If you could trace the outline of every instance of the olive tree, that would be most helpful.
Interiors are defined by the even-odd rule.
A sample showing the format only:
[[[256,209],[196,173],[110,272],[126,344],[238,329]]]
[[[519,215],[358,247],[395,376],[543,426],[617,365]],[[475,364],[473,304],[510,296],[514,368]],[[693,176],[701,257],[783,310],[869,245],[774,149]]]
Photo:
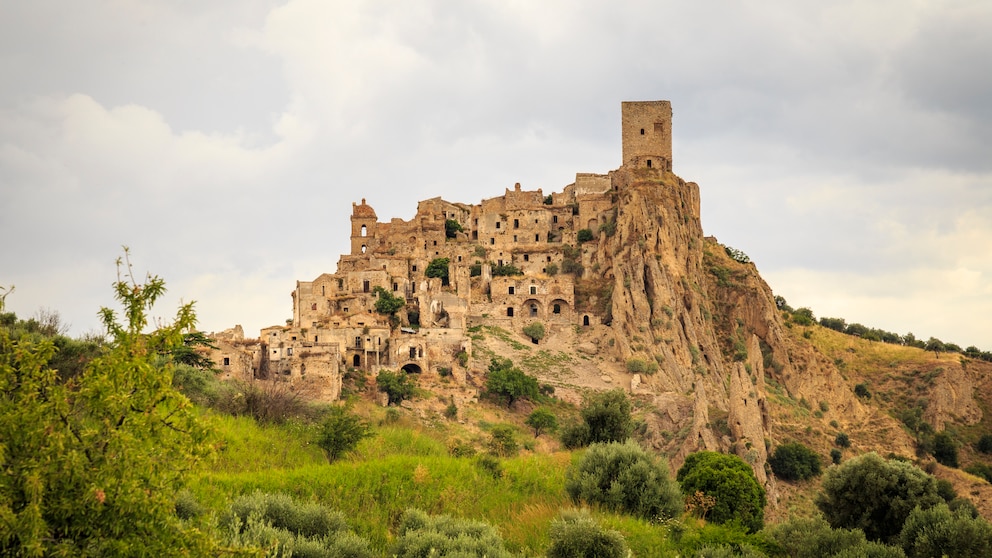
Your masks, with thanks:
[[[765,492],[750,466],[737,456],[708,451],[701,451],[689,455],[676,475],[684,494],[693,494],[699,492],[716,500],[707,518],[716,523],[725,523],[736,521],[752,533],[762,529],[766,499]]]

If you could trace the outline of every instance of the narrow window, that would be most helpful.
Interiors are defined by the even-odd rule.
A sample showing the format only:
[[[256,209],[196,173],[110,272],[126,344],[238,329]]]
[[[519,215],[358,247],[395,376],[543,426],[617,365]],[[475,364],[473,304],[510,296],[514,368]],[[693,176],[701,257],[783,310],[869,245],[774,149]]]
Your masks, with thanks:
[[[513,221],[513,225],[515,229],[519,228],[519,219],[514,219]]]
[[[411,266],[412,273],[417,271],[417,265],[415,264]]]
[[[583,326],[589,326],[590,324],[589,316],[588,315],[584,315],[583,318]]]
[[[530,293],[531,295],[535,295],[537,294],[537,290],[536,286],[530,286]]]
[[[538,308],[536,304],[532,304],[530,308],[530,316],[532,317],[536,317],[538,313]]]
[[[528,254],[524,254],[523,256],[523,260],[525,261],[529,261],[529,256]]]
[[[495,244],[495,238],[490,238],[490,244],[493,245]]]
[[[321,289],[322,296],[326,294],[325,291],[325,285],[323,285],[322,284]]]
[[[289,348],[287,348],[287,356],[291,356],[293,353],[293,348],[291,347]]]
[[[508,307],[507,310],[506,315],[509,317],[513,317],[514,315],[514,310],[512,307]]]
[[[495,228],[498,229],[500,229],[501,224],[498,220],[495,224]]]
[[[650,168],[652,167],[652,162],[649,158],[647,161],[647,167]]]
[[[317,343],[319,338],[315,334],[314,341],[316,343]]]
[[[513,235],[513,242],[517,242],[517,235]]]
[[[560,304],[557,303],[553,305],[553,313],[556,314],[560,314],[561,312],[561,308]]]
[[[230,364],[230,358],[228,357],[224,357],[223,360],[223,365],[225,366],[229,366]]]
[[[553,217],[553,223],[558,223],[558,217],[559,216],[555,215]]]
[[[355,348],[361,348],[362,346],[362,341],[360,336],[356,336],[355,339]]]
[[[535,234],[535,242],[539,242],[540,240],[540,234],[538,233],[539,234]]]
[[[392,289],[394,292],[398,291],[398,283],[394,282],[392,288]]]
[[[437,246],[437,242],[435,239],[433,242],[433,246]]]
[[[409,358],[414,359],[412,358],[416,358],[416,356],[417,352],[416,347],[410,347],[409,352]]]
[[[515,287],[513,286],[509,286],[508,289],[508,294],[512,295],[515,294]]]
[[[364,237],[367,236],[367,226],[363,224],[361,227],[360,236]]]
[[[457,261],[460,262],[462,261],[462,256],[460,255],[458,256],[457,257]]]
[[[640,135],[645,135],[645,129],[641,128],[640,131]]]
[[[337,280],[338,288],[339,290],[343,289],[343,279],[339,279]]]
[[[356,354],[353,358],[353,366],[357,368],[361,366],[361,356]]]
[[[370,292],[370,284],[369,280],[364,280],[363,283],[363,292],[367,293]]]
[[[418,358],[422,358],[423,356],[423,351],[422,347],[420,348],[418,348]]]

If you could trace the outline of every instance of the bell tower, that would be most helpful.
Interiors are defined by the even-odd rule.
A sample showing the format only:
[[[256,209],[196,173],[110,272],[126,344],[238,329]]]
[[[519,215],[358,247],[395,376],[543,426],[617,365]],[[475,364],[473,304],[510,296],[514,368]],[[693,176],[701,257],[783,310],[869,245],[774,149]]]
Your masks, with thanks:
[[[360,255],[365,253],[372,248],[372,243],[374,239],[378,222],[376,214],[372,207],[366,204],[366,200],[363,198],[360,205],[353,202],[353,212],[351,218],[352,229],[351,234],[351,255]]]
[[[668,171],[672,171],[672,110],[670,101],[638,101],[634,102],[622,102],[622,149],[623,165],[636,168],[652,168]]]

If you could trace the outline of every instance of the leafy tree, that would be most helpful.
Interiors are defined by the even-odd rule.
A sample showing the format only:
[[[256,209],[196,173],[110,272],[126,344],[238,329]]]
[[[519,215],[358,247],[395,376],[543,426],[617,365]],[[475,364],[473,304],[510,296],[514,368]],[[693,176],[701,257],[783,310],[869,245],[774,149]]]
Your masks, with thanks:
[[[786,312],[792,313],[793,309],[787,302],[785,298],[779,295],[774,296],[774,301],[777,309]]]
[[[457,237],[457,232],[462,232],[463,230],[462,226],[457,220],[451,219],[447,219],[445,222],[445,232],[446,238],[452,239]]]
[[[542,432],[555,430],[558,424],[556,415],[546,408],[538,408],[531,413],[526,420],[525,424],[534,429],[535,437],[539,437]]]
[[[593,232],[589,229],[582,229],[577,232],[577,242],[582,243],[593,240],[594,238]]]
[[[844,332],[846,327],[846,323],[845,319],[841,318],[836,318],[820,317],[819,324],[824,327],[840,332]]]
[[[832,448],[830,452],[831,462],[834,464],[839,464],[842,459],[842,451],[836,448]]]
[[[979,440],[976,445],[976,449],[980,452],[986,454],[992,454],[992,434],[983,434]]]
[[[529,337],[536,342],[541,340],[545,335],[545,329],[542,323],[538,322],[533,322],[523,328],[523,333]]]
[[[630,436],[633,430],[633,423],[631,415],[631,403],[622,389],[616,389],[610,391],[597,393],[590,398],[580,412],[582,418],[588,427],[588,443],[625,441]]]
[[[192,331],[184,334],[183,339],[181,344],[170,351],[172,360],[175,364],[188,365],[196,368],[207,369],[214,368],[215,364],[211,359],[196,349],[200,347],[211,349],[218,349],[213,343],[215,341],[202,332],[196,331]]]
[[[992,556],[992,526],[982,518],[973,517],[965,508],[952,512],[947,505],[941,504],[928,509],[916,508],[908,516],[902,528],[898,541],[909,558],[968,558],[980,556]]]
[[[855,395],[860,398],[868,399],[872,396],[866,384],[860,383],[855,386],[854,391]]]
[[[486,382],[486,390],[489,395],[498,399],[505,398],[509,409],[515,401],[521,398],[535,399],[539,397],[539,386],[537,380],[515,367],[510,359],[494,357],[491,361]]]
[[[799,325],[808,326],[816,323],[815,317],[812,310],[807,307],[802,307],[795,310],[792,314],[792,321]]]
[[[822,481],[822,490],[815,499],[816,505],[833,528],[860,528],[869,539],[886,542],[898,535],[906,518],[915,507],[929,508],[943,501],[938,493],[935,479],[911,464],[896,460],[885,460],[873,452],[850,459],[837,467],[829,468]]]
[[[590,446],[581,457],[566,473],[565,489],[574,502],[583,502],[604,507],[613,511],[630,514],[647,519],[655,519],[677,516],[683,509],[682,497],[677,484],[670,479],[667,466],[646,452],[632,440],[624,442],[597,443]]]
[[[378,313],[388,315],[393,315],[405,305],[405,301],[403,297],[395,296],[379,285],[372,290],[377,296],[375,303],[375,308]]]
[[[836,435],[835,440],[835,445],[841,448],[849,448],[851,444],[849,436],[845,432],[841,432]]]
[[[775,475],[786,480],[805,480],[819,475],[821,471],[821,463],[819,455],[811,449],[801,443],[790,443],[778,446],[768,461]]]
[[[514,276],[523,275],[523,272],[515,266],[511,264],[503,264],[499,265],[491,266],[491,272],[493,277],[502,276]]]
[[[449,264],[450,260],[446,257],[436,258],[431,261],[425,271],[425,276],[432,278],[442,278],[442,285],[449,285]]]
[[[376,381],[378,391],[387,393],[388,398],[388,404],[398,404],[404,400],[412,398],[415,390],[415,384],[405,371],[400,370],[395,372],[387,371],[380,371],[377,376]]]
[[[439,516],[431,516],[421,510],[409,509],[401,517],[395,545],[390,555],[400,558],[418,558],[451,556],[460,557],[484,556],[490,558],[511,558],[512,554],[506,550],[503,541],[495,528],[485,523],[443,515]]]
[[[935,356],[939,359],[940,352],[944,352],[946,348],[945,344],[940,340],[931,336],[924,346],[924,350],[934,352]]]
[[[937,461],[945,466],[957,468],[959,466],[957,445],[953,437],[947,431],[941,431],[934,436],[932,444],[933,448],[932,454]]]
[[[677,479],[681,486],[683,493],[692,494],[697,492],[713,497],[716,501],[708,516],[709,520],[715,523],[739,522],[741,526],[751,532],[756,532],[762,529],[766,496],[751,467],[739,457],[710,451],[701,451],[689,455],[677,474]]]
[[[369,424],[349,411],[345,406],[332,406],[329,410],[321,425],[317,439],[317,444],[325,453],[329,462],[335,461],[345,453],[354,449],[360,441],[372,435]]]
[[[586,509],[563,511],[561,517],[551,522],[550,533],[551,544],[546,554],[547,558],[626,558],[630,553],[623,535],[617,531],[603,529]]]
[[[793,558],[818,558],[826,556],[834,556],[840,552],[848,549],[860,547],[867,543],[864,533],[857,529],[832,529],[828,523],[820,517],[815,518],[796,518],[773,526],[767,529],[767,533],[781,548],[784,555]]]
[[[207,432],[188,400],[172,386],[173,362],[154,358],[179,347],[196,322],[192,303],[181,306],[173,322],[146,333],[149,311],[165,290],[165,281],[149,274],[141,284],[134,277],[126,248],[124,258],[118,261],[118,276],[114,286],[115,297],[123,307],[123,324],[112,309],[104,308],[99,312],[110,339],[104,352],[89,362],[81,375],[69,384],[60,383],[48,364],[55,348],[51,341],[12,341],[5,328],[0,328],[0,465],[0,555],[146,556],[183,554],[209,555],[209,540],[179,522],[174,510],[176,494],[192,468],[212,453]]]

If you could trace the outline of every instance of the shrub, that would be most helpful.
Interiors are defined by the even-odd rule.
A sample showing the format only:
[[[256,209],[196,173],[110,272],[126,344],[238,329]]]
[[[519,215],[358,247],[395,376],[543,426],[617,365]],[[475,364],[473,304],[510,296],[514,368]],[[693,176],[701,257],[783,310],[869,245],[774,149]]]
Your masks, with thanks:
[[[821,463],[819,455],[811,449],[801,443],[789,443],[777,447],[768,462],[777,477],[787,480],[805,480],[819,475],[821,471]]]
[[[421,510],[409,509],[401,516],[396,542],[391,554],[399,558],[418,558],[452,556],[460,557],[483,556],[490,558],[511,558],[511,554],[505,549],[503,541],[495,528],[485,523],[443,515],[439,516],[431,516]]]
[[[577,232],[577,242],[582,243],[593,240],[594,238],[593,232],[587,228],[586,229],[582,229]]]
[[[493,427],[490,433],[490,437],[487,444],[490,453],[495,456],[504,457],[508,457],[516,455],[519,451],[519,446],[515,436],[513,427],[505,424],[501,424]]]
[[[545,329],[542,323],[538,322],[533,322],[523,328],[523,333],[529,337],[534,341],[540,341],[545,335]]]
[[[648,519],[654,519],[677,516],[683,509],[682,497],[677,484],[670,479],[667,466],[650,455],[633,441],[592,444],[575,464],[566,473],[565,489],[574,502],[582,501],[594,505],[600,505],[615,512],[626,513]]]
[[[393,315],[401,308],[405,305],[405,298],[393,295],[381,286],[376,286],[373,290],[377,297],[375,303],[375,308],[378,313],[388,315]]]
[[[445,232],[446,238],[452,239],[457,237],[457,232],[462,232],[463,228],[460,223],[456,220],[452,219],[447,219],[445,222]]]
[[[615,530],[603,530],[587,510],[573,511],[562,512],[561,517],[551,522],[550,531],[551,544],[546,554],[547,558],[627,558],[629,550],[623,535]]]
[[[915,507],[929,508],[943,501],[938,493],[935,479],[911,464],[895,460],[885,460],[873,452],[850,459],[839,466],[828,469],[822,481],[822,490],[815,499],[815,503],[831,526],[837,528],[857,528],[862,530],[869,540],[886,542],[898,535],[906,518]]]
[[[773,526],[767,529],[767,533],[780,547],[784,555],[793,558],[819,558],[825,556],[834,556],[844,550],[860,547],[867,542],[864,534],[861,530],[832,529],[828,523],[821,518],[797,518]]]
[[[400,370],[395,372],[387,371],[380,371],[377,376],[376,381],[378,391],[387,393],[388,398],[388,404],[397,404],[412,397],[415,389],[415,384],[405,371]]]
[[[846,433],[841,432],[836,435],[835,440],[835,445],[841,448],[849,448],[851,444],[849,437]]]
[[[738,249],[729,246],[725,246],[725,251],[728,256],[739,263],[746,264],[751,262],[750,258],[742,251]]]
[[[486,384],[486,391],[489,396],[498,399],[505,398],[508,409],[517,399],[524,398],[536,399],[539,395],[539,386],[536,378],[526,374],[518,368],[514,367],[510,359],[494,357],[490,363]]]
[[[684,493],[689,494],[699,492],[717,499],[707,518],[714,523],[726,523],[736,521],[750,532],[757,532],[763,527],[764,507],[766,503],[765,492],[755,476],[750,466],[739,457],[710,451],[701,451],[689,455],[677,474],[677,479]]]
[[[548,275],[553,276],[557,275],[559,271],[559,266],[555,263],[551,263],[546,266],[545,271]]]
[[[977,443],[976,446],[977,451],[986,454],[992,454],[992,434],[983,434]]]
[[[514,276],[523,275],[523,273],[520,269],[515,266],[511,264],[505,264],[501,265],[496,265],[491,267],[491,272],[493,277],[502,276]]]
[[[908,516],[899,535],[899,543],[909,558],[927,558],[932,557],[965,558],[981,556],[992,556],[992,527],[984,519],[972,517],[968,510],[960,509],[954,513],[946,505],[942,504],[928,509],[915,508]]]
[[[456,358],[460,366],[466,367],[469,361],[469,354],[465,350],[461,350],[456,354]]]
[[[497,457],[486,454],[482,454],[476,460],[476,466],[491,477],[498,480],[503,477],[503,471],[501,463]]]
[[[981,463],[976,463],[965,468],[964,471],[966,472],[984,479],[988,482],[992,483],[992,466]]]
[[[837,464],[841,463],[842,455],[842,451],[836,448],[832,448],[830,452],[831,461],[833,464]]]
[[[933,439],[933,457],[940,463],[946,466],[956,468],[959,466],[958,457],[958,449],[954,439],[950,434],[945,431],[941,431],[936,434]]]
[[[945,479],[937,479],[936,483],[938,495],[944,500],[942,501],[949,503],[958,497],[957,493],[951,482]]]
[[[646,361],[642,359],[635,358],[627,359],[626,366],[629,373],[652,374],[658,370],[658,363],[651,361]]]
[[[633,432],[633,423],[631,415],[631,404],[623,390],[617,389],[609,391],[597,393],[590,398],[580,412],[582,418],[588,427],[588,443],[625,441]]]
[[[369,424],[352,413],[345,407],[341,406],[332,406],[328,411],[327,415],[320,427],[316,443],[324,452],[329,462],[335,461],[345,453],[354,449],[361,440],[371,436],[371,430]]]
[[[871,394],[866,384],[860,383],[855,386],[854,391],[855,395],[860,398],[869,399],[871,398]]]
[[[449,267],[450,259],[445,257],[441,258],[435,258],[429,263],[424,273],[426,277],[433,278],[442,278],[442,285],[447,285],[449,277]]]
[[[808,326],[815,324],[816,322],[814,315],[811,309],[807,307],[803,307],[795,310],[792,314],[792,321],[799,325]]]
[[[586,446],[590,443],[590,432],[588,424],[583,421],[568,424],[561,432],[560,439],[563,445],[567,449],[577,449]]]
[[[557,427],[557,417],[549,410],[545,408],[538,408],[531,413],[526,420],[525,424],[534,429],[535,438],[539,436],[542,432],[549,431],[554,431]]]

